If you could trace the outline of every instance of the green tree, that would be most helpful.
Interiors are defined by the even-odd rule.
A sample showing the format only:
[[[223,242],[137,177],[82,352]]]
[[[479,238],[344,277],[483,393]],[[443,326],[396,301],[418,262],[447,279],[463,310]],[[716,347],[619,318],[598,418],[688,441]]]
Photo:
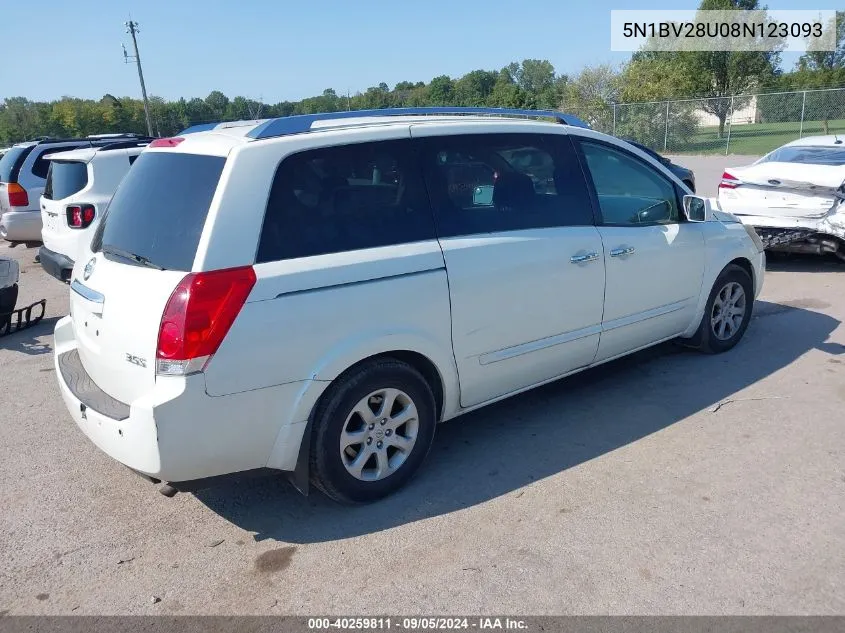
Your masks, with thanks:
[[[487,104],[489,99],[492,94],[497,78],[497,73],[483,70],[473,70],[454,82],[454,100],[456,105],[463,106],[483,106]]]
[[[619,96],[621,76],[618,70],[613,66],[606,64],[584,69],[566,84],[565,95],[561,109],[580,117],[597,129],[611,132],[613,127],[613,104],[619,100]]]
[[[444,106],[453,105],[454,91],[454,84],[451,78],[445,74],[432,79],[428,86],[428,95],[429,105],[440,106]]]

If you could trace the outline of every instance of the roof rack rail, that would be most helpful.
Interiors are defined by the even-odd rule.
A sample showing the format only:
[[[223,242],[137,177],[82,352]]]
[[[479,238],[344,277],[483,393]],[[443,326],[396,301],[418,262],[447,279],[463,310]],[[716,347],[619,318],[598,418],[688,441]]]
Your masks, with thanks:
[[[561,124],[587,128],[591,127],[579,118],[572,115],[550,110],[539,110],[479,107],[439,107],[389,108],[381,109],[348,111],[314,114],[296,115],[271,119],[251,130],[247,135],[252,138],[259,139],[309,132],[313,123],[317,122],[350,118],[396,116],[453,115],[472,115],[535,118],[552,118]]]
[[[210,131],[216,129],[224,129],[228,128],[259,125],[274,119],[255,119],[253,120],[241,120],[218,122],[205,123],[193,125],[179,132],[176,136],[206,131]]]
[[[113,133],[91,134],[86,137],[87,139],[96,140],[104,140],[126,138],[137,138],[142,136],[137,133],[127,132],[121,133]]]

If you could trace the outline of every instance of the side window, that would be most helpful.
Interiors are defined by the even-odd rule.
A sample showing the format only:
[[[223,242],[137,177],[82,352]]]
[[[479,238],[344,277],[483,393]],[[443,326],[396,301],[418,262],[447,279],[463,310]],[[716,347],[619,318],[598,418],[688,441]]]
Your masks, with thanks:
[[[433,218],[422,179],[409,152],[409,141],[397,140],[339,146],[306,151],[289,156],[283,160],[277,169],[268,202],[257,257],[259,263],[406,243],[435,238]]]
[[[62,146],[60,147],[54,147],[43,149],[34,160],[31,171],[36,176],[43,179],[46,179],[49,171],[50,161],[45,159],[45,156],[56,153],[76,149],[81,146]],[[36,147],[37,152],[40,148]]]
[[[34,162],[31,170],[34,175],[42,179],[46,179],[49,171],[50,161],[44,159],[44,156],[51,154],[50,150],[46,150],[41,152]],[[62,150],[54,150],[57,151],[64,151]]]
[[[548,137],[537,134],[481,134],[456,136],[430,137],[421,141],[424,171],[438,226],[438,234],[443,237],[560,226],[591,225],[593,221],[587,187],[571,143],[566,137]]]
[[[139,155],[140,154],[133,154],[135,155],[130,155],[129,154],[128,159],[130,166],[136,161]]]
[[[602,215],[603,224],[610,225],[663,224],[678,223],[680,217],[675,186],[650,166],[627,153],[602,144],[582,141],[581,146],[595,189]]]

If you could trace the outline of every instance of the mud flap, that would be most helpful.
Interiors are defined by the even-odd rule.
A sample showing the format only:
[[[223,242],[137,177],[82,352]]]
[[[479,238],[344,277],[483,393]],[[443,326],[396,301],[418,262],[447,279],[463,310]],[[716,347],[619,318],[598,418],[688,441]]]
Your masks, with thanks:
[[[45,315],[46,307],[46,298],[24,307],[7,312],[0,313],[0,336],[10,334],[25,329],[34,325],[41,321]],[[33,318],[33,310],[40,307],[40,312]]]
[[[304,496],[308,496],[310,491],[310,457],[311,435],[312,423],[310,418],[306,425],[300,447],[295,470],[289,473],[288,478],[292,485]]]

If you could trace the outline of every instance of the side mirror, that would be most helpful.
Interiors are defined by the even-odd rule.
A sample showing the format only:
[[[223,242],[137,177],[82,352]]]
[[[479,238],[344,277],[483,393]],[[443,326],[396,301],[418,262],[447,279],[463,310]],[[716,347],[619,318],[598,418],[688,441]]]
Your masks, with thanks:
[[[712,215],[712,211],[709,199],[692,195],[685,195],[683,198],[683,206],[686,219],[691,222],[704,222],[709,220]]]

